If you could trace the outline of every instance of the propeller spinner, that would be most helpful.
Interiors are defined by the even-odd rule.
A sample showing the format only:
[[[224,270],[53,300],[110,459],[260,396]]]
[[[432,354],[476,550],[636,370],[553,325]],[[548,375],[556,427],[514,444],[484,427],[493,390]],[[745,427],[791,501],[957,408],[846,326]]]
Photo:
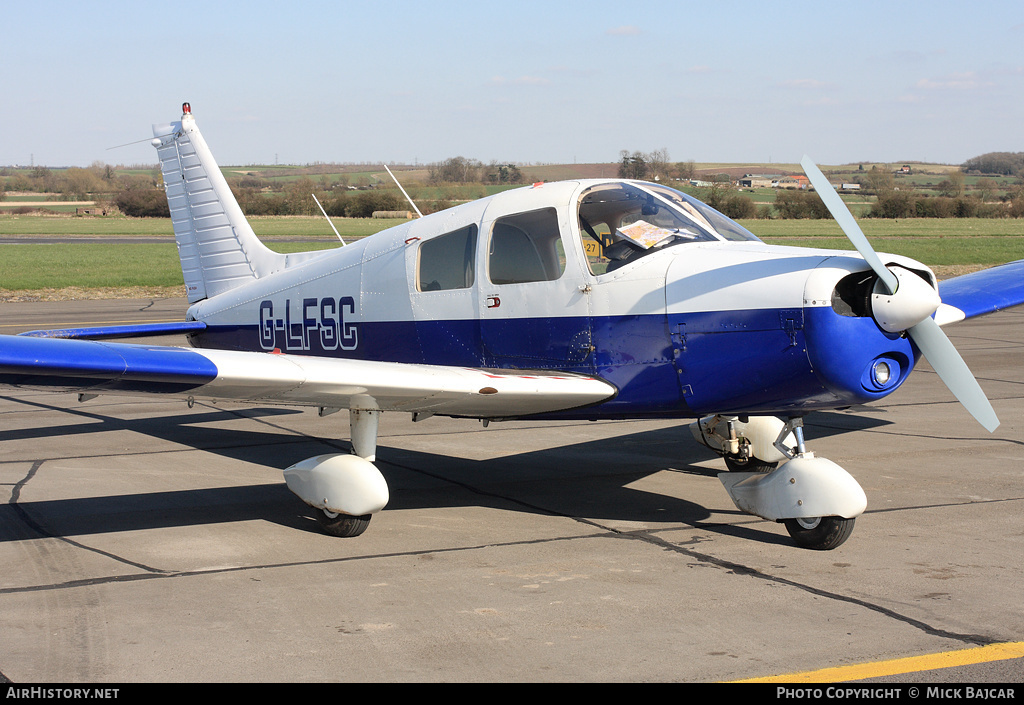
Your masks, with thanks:
[[[847,237],[879,278],[873,297],[873,309],[876,322],[885,330],[892,332],[905,331],[953,394],[981,425],[991,432],[998,427],[999,421],[990,403],[968,367],[951,342],[931,316],[941,303],[935,290],[915,274],[899,267],[887,268],[873,249],[854,218],[831,184],[809,157],[805,156],[801,162],[803,169],[820,197]]]

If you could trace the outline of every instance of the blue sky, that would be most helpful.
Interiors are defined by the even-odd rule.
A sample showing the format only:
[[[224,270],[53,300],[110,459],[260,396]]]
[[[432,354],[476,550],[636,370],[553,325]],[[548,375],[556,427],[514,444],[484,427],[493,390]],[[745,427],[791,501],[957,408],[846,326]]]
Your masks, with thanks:
[[[616,161],[620,151],[667,149],[673,161],[796,162],[805,152],[820,163],[920,160],[953,163],[990,151],[1024,151],[1024,2],[780,2],[547,0],[406,1],[174,2],[39,1],[5,6],[0,37],[0,164],[74,165],[154,163],[150,124],[176,120],[186,99],[221,164],[337,162],[434,162],[453,156],[533,163]]]

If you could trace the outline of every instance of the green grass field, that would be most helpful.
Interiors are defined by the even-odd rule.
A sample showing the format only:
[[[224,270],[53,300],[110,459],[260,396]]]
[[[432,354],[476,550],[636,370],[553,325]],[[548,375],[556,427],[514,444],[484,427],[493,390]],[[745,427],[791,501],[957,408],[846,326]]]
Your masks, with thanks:
[[[860,227],[868,238],[910,237],[954,238],[983,236],[990,237],[1006,236],[1024,238],[1024,219],[996,218],[954,218],[942,219],[914,218],[898,220],[862,218],[857,221]],[[775,237],[845,237],[835,220],[740,220],[741,224],[763,240]]]
[[[116,217],[0,216],[0,237],[97,237],[168,236],[168,243],[121,244],[94,242],[0,244],[0,291],[32,291],[63,288],[100,289],[132,287],[177,287],[184,284],[170,223],[167,219],[139,219]],[[909,219],[901,221],[864,219],[859,223],[878,251],[910,256],[930,266],[985,266],[1024,258],[1024,219]],[[336,247],[339,242],[322,217],[267,217],[250,219],[253,229],[276,251],[289,252]],[[833,220],[748,220],[741,223],[768,243],[845,250],[853,249]],[[405,221],[337,218],[332,220],[347,242]],[[290,238],[304,238],[303,242],[286,241]]]
[[[161,236],[174,237],[170,218],[131,218],[123,216],[96,217],[86,216],[26,215],[0,215],[0,236],[34,236],[38,237],[109,236],[123,237],[140,236]],[[334,241],[338,240],[323,216],[274,216],[248,218],[250,224],[258,236],[268,238],[321,237]],[[390,219],[356,218],[333,218],[332,221],[343,237],[363,237],[407,221]]]
[[[166,287],[184,284],[175,244],[144,243],[125,245],[93,243],[76,243],[72,244],[30,244],[0,245],[0,290],[34,290],[51,288]]]
[[[931,267],[962,266],[989,266],[1024,258],[1024,239],[1000,237],[956,238],[930,238],[897,237],[872,240],[872,245],[878,252],[911,257]],[[805,237],[788,238],[764,238],[770,244],[841,250],[855,250],[846,237],[825,238]]]
[[[176,247],[172,242],[166,243],[113,244],[87,242],[51,244],[0,244],[0,291],[18,291],[67,288],[96,289],[142,287],[164,287],[183,286],[183,277]],[[275,242],[274,249],[280,252],[293,252],[330,248],[340,245],[336,240],[320,243]]]

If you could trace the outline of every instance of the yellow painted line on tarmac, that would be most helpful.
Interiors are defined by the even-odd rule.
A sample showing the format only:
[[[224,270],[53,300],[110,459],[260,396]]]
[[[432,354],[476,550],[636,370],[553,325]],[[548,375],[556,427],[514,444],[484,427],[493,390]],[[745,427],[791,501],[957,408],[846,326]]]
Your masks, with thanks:
[[[968,649],[862,664],[829,668],[806,672],[749,679],[733,682],[742,683],[817,683],[844,682],[969,665],[1024,657],[1024,642],[1010,642]]]

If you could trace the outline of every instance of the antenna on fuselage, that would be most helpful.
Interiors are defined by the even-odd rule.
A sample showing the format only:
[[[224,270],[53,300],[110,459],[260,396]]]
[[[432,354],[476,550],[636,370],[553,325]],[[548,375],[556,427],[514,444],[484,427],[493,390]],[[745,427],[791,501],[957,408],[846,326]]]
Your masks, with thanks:
[[[423,216],[419,209],[413,201],[406,192],[400,183],[391,171],[386,164],[384,166],[387,171],[396,184],[417,214],[421,219]]]
[[[343,239],[338,232],[330,218],[319,201],[316,197],[315,194],[311,194],[318,206],[330,225],[332,229],[338,238],[341,242],[343,247],[346,244]]]

